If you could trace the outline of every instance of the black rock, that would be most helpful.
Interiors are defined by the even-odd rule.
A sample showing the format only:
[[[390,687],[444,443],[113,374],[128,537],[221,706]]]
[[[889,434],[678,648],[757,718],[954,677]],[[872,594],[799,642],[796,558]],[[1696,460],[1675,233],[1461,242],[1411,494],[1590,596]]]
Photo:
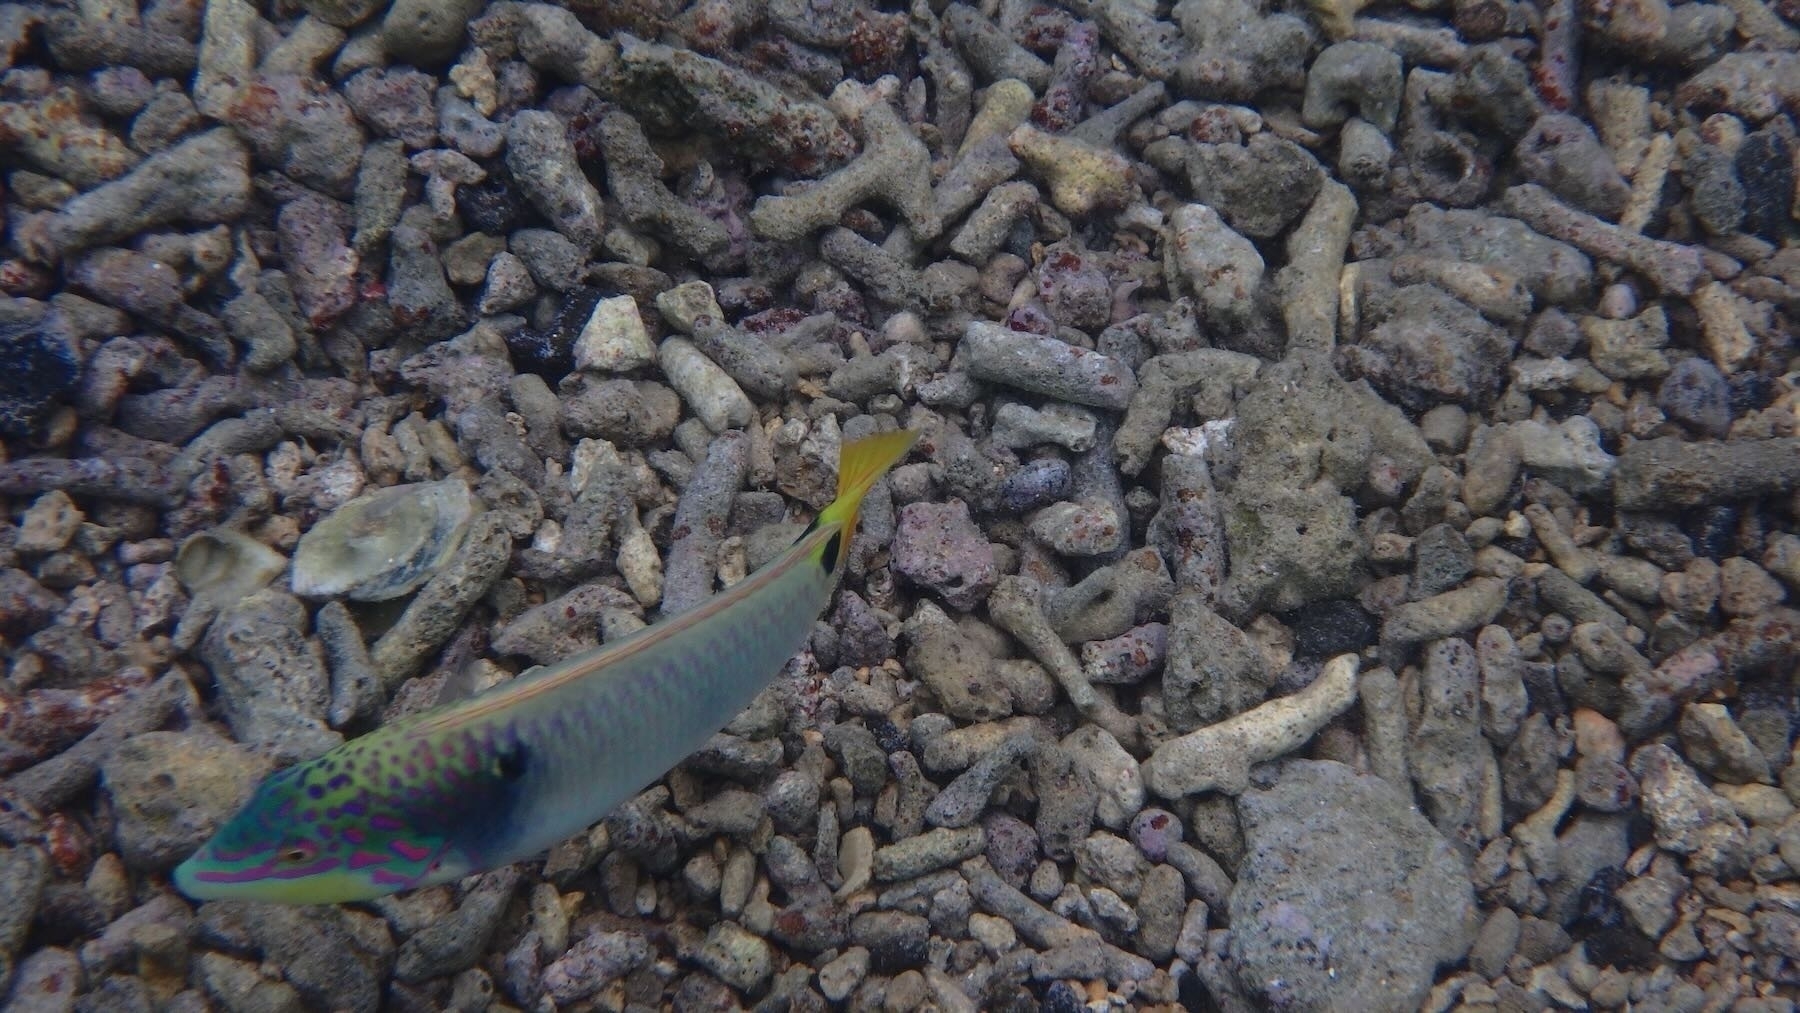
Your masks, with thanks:
[[[491,168],[487,178],[480,183],[461,186],[457,188],[457,204],[466,225],[473,230],[504,236],[518,228],[527,218],[528,208],[509,180],[503,167]]]
[[[1596,872],[1582,888],[1578,897],[1577,923],[1597,929],[1612,929],[1626,924],[1626,916],[1623,908],[1616,896],[1617,891],[1631,878],[1619,867],[1607,867]]]
[[[1659,959],[1656,944],[1633,929],[1621,927],[1597,931],[1585,939],[1585,953],[1589,960],[1597,966],[1626,970],[1648,970],[1657,966]]]
[[[1177,998],[1183,1009],[1189,1013],[1218,1013],[1219,1007],[1197,974],[1190,971],[1177,979]]]
[[[1359,650],[1375,642],[1377,629],[1374,617],[1353,599],[1340,599],[1314,603],[1295,614],[1292,621],[1296,637],[1295,654],[1297,658],[1325,658]]]
[[[1049,457],[1034,460],[1024,465],[1012,474],[1002,483],[999,494],[999,505],[1003,512],[1020,515],[1066,498],[1071,488],[1071,466],[1060,458]]]
[[[1732,504],[1713,504],[1692,509],[1683,516],[1683,527],[1692,539],[1696,553],[1717,562],[1735,554],[1741,511],[1739,506]]]
[[[547,326],[519,328],[506,336],[506,342],[516,369],[537,374],[553,387],[573,369],[573,347],[602,294],[597,288],[584,287],[568,292]]]
[[[1681,527],[1664,516],[1622,511],[1617,518],[1618,526],[1625,539],[1626,545],[1663,569],[1671,571],[1683,569],[1694,557],[1695,553],[1691,538]]]
[[[1795,189],[1794,161],[1790,142],[1772,130],[1764,129],[1745,138],[1736,155],[1736,171],[1745,193],[1744,230],[1777,244],[1795,231],[1790,209]]]
[[[1040,1013],[1079,1013],[1086,1007],[1073,988],[1066,982],[1058,980],[1053,982],[1046,988],[1043,1001],[1040,1006]]]
[[[994,980],[988,987],[984,994],[980,997],[979,1008],[990,1013],[1036,1013],[1040,1008],[1039,1000],[1025,986],[1003,980]],[[1002,975],[994,975],[995,979],[1003,979]]]
[[[69,945],[80,939],[93,937],[106,927],[110,917],[104,905],[76,883],[51,883],[43,890],[33,924],[33,939],[43,946]]]
[[[1751,372],[1742,372],[1731,376],[1729,386],[1729,404],[1731,410],[1736,416],[1762,410],[1772,404],[1779,392],[1774,379],[1766,374]]]
[[[1729,429],[1732,415],[1731,392],[1726,380],[1710,362],[1701,357],[1692,357],[1679,362],[1663,381],[1658,394],[1658,406],[1670,417],[1714,437],[1724,437]]]
[[[910,739],[907,732],[885,716],[877,715],[865,719],[868,728],[874,735],[878,745],[886,754],[908,749]]]
[[[60,398],[74,388],[80,376],[80,356],[72,341],[56,332],[47,319],[29,322],[0,320],[0,435],[16,438],[27,437],[47,420]]]

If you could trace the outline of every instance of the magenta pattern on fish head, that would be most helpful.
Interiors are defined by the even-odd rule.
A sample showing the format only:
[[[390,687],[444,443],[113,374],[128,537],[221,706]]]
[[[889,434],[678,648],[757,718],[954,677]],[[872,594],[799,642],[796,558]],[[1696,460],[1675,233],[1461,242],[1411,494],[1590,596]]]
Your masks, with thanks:
[[[341,890],[364,884],[363,893],[377,894],[407,887],[428,877],[447,854],[449,840],[440,827],[413,818],[412,791],[402,784],[396,793],[396,774],[404,766],[393,751],[361,741],[339,748],[319,758],[273,774],[260,785],[248,803],[177,874],[193,892],[214,896],[269,896],[271,889],[302,888],[306,882],[332,878]]]
[[[514,736],[461,730],[437,736],[394,735],[356,740],[317,759],[270,775],[238,814],[177,873],[178,884],[193,895],[276,898],[277,893],[297,896],[309,883],[344,898],[375,896],[442,880],[444,872],[468,867],[494,843],[486,839],[515,797],[513,788],[525,771],[526,755]]]

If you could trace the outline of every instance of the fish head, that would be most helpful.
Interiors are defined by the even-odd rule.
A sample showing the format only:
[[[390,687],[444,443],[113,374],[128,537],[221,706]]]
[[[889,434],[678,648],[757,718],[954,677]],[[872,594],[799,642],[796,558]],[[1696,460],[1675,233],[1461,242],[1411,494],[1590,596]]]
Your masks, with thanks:
[[[448,840],[385,802],[355,767],[354,756],[339,749],[320,758],[276,772],[262,782],[245,805],[193,855],[173,870],[174,885],[195,900],[245,900],[295,904],[336,903],[369,899],[452,878],[459,870],[447,869]]]

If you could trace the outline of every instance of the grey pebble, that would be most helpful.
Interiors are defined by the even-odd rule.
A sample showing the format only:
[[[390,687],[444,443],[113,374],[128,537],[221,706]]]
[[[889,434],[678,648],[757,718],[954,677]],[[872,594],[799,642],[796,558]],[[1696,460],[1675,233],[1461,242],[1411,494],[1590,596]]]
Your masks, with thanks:
[[[578,940],[564,955],[543,969],[542,985],[548,997],[559,1003],[569,1003],[589,996],[636,969],[649,960],[651,953],[649,945],[643,937],[634,933],[619,931],[594,931]]]
[[[1210,604],[1216,601],[1226,576],[1226,541],[1221,499],[1215,489],[1206,460],[1199,456],[1171,455],[1163,459],[1161,502],[1147,529],[1146,538],[1169,564],[1176,587],[1200,593]]]
[[[1409,593],[1415,600],[1432,597],[1455,588],[1474,570],[1474,555],[1462,533],[1449,524],[1436,524],[1423,531],[1413,543],[1414,566]]]
[[[1095,725],[1086,725],[1065,736],[1061,744],[1097,791],[1096,818],[1105,826],[1120,830],[1143,808],[1145,789],[1138,763],[1109,732]]]
[[[718,834],[745,837],[754,831],[765,815],[761,796],[740,789],[726,788],[699,805],[688,807],[683,814],[697,831],[708,834]]]
[[[1468,956],[1471,969],[1487,980],[1500,975],[1517,948],[1520,934],[1520,917],[1509,907],[1499,907],[1487,917],[1477,935]]]
[[[1169,865],[1156,865],[1146,874],[1142,888],[1133,910],[1138,923],[1136,945],[1136,952],[1155,963],[1164,963],[1174,953],[1187,905],[1185,886],[1181,873]]]
[[[1016,889],[1022,888],[1037,867],[1039,854],[1038,839],[1035,831],[1021,819],[1003,811],[989,812],[982,821],[985,838],[984,854],[994,872]]]
[[[1463,587],[1419,601],[1402,604],[1390,611],[1383,624],[1381,634],[1384,644],[1411,644],[1465,633],[1491,621],[1505,605],[1508,581],[1492,578],[1476,578]]]
[[[824,746],[837,762],[839,768],[855,787],[859,794],[874,795],[887,781],[888,767],[886,755],[876,741],[874,734],[860,724],[835,724],[824,730]]]
[[[842,1002],[863,982],[868,972],[871,958],[869,950],[861,946],[853,946],[819,970],[818,979],[820,990],[827,999],[833,1002]]]
[[[547,112],[525,111],[515,114],[508,125],[506,159],[513,178],[518,181],[526,197],[557,230],[583,251],[599,248],[604,221],[602,204],[597,191],[581,170],[561,119]]]
[[[102,783],[112,803],[117,823],[115,833],[121,855],[130,868],[143,871],[166,871],[197,849],[249,797],[257,782],[273,768],[268,759],[216,735],[199,731],[177,732],[150,731],[134,736],[117,746],[101,765]]]
[[[1170,601],[1172,585],[1160,555],[1152,548],[1141,548],[1129,552],[1115,563],[1095,570],[1075,585],[1055,591],[1047,596],[1044,605],[1045,616],[1056,633],[1067,643],[1084,643],[1120,635],[1138,623],[1163,613]]]
[[[1772,783],[1773,777],[1768,760],[1733,719],[1725,705],[1714,703],[1692,703],[1683,708],[1677,728],[1686,758],[1716,780],[1731,784]]]
[[[1136,383],[1129,369],[1112,358],[1067,344],[1056,339],[1014,331],[983,321],[969,323],[961,348],[967,370],[974,377],[1074,403],[1117,410],[1127,407]]]
[[[998,491],[998,502],[1001,509],[1013,514],[1023,514],[1067,497],[1070,490],[1070,468],[1067,462],[1059,458],[1038,458],[1027,463],[1008,476],[1002,483]]]
[[[1411,1007],[1430,989],[1437,966],[1462,959],[1476,935],[1475,906],[1466,866],[1453,847],[1412,808],[1410,798],[1382,779],[1358,775],[1337,763],[1287,760],[1272,789],[1248,791],[1238,802],[1248,851],[1230,898],[1231,930],[1228,959],[1244,982],[1282,982],[1282,994],[1312,1005],[1351,1000],[1385,1008]],[[1357,952],[1357,960],[1334,962],[1335,974],[1305,958],[1323,937]],[[1268,986],[1252,986],[1264,996]]]
[[[847,588],[839,593],[837,610],[833,615],[833,625],[839,634],[839,663],[852,667],[875,666],[895,656],[895,645],[884,626],[864,598]]]
[[[1091,681],[1097,684],[1133,685],[1162,670],[1167,650],[1168,626],[1162,623],[1152,622],[1131,629],[1113,638],[1083,643],[1080,652],[1083,669]]]
[[[747,994],[757,993],[773,974],[773,955],[767,942],[731,921],[721,921],[709,930],[697,956],[697,961],[727,984]]]
[[[1031,757],[1028,766],[1032,787],[1038,798],[1035,826],[1045,856],[1060,860],[1072,857],[1076,843],[1085,839],[1092,827],[1098,802],[1097,791],[1081,773],[1073,758],[1059,746],[1045,744]]]
[[[255,964],[214,952],[202,952],[195,961],[195,977],[208,996],[230,1013],[297,1013],[304,1008],[298,992],[285,982],[266,979]]]
[[[1085,557],[1108,555],[1122,547],[1128,535],[1128,520],[1110,504],[1090,501],[1055,503],[1036,512],[1027,523],[1031,533],[1055,551],[1063,555]]]
[[[960,862],[981,853],[985,846],[985,836],[980,827],[965,826],[956,828],[938,827],[894,844],[877,849],[874,855],[874,875],[877,881],[890,882],[909,880]]]
[[[14,970],[7,1008],[25,1013],[66,1013],[73,1010],[83,978],[81,967],[74,953],[59,947],[44,947],[25,957]]]
[[[14,962],[21,950],[50,877],[50,866],[44,852],[36,846],[27,845],[0,849],[0,891],[13,900],[0,914],[0,989],[11,979]]]
[[[1523,660],[1511,635],[1501,626],[1486,626],[1476,635],[1475,648],[1480,671],[1481,717],[1483,731],[1495,745],[1503,747],[1513,739],[1530,707],[1530,701],[1523,679]]]
[[[1661,510],[1733,501],[1791,490],[1800,484],[1800,438],[1734,441],[1729,443],[1686,443],[1668,437],[1634,443],[1620,457],[1614,481],[1614,499],[1621,510]]]
[[[962,720],[989,721],[1008,716],[1012,710],[1011,693],[997,675],[995,660],[978,641],[970,638],[940,610],[928,602],[921,602],[903,630],[908,643],[904,657],[909,671],[929,688],[945,712]]]
[[[713,593],[718,564],[717,554],[735,494],[743,484],[749,457],[749,440],[739,433],[723,433],[713,439],[692,481],[684,488],[675,515],[672,542],[665,558],[662,615],[672,617],[693,607]]]
[[[432,66],[454,55],[460,46],[468,24],[482,8],[478,0],[455,0],[449,3],[439,3],[432,0],[395,0],[378,27],[379,37],[386,52],[404,62],[419,66]]]
[[[219,128],[188,139],[171,148],[153,154],[124,175],[78,195],[62,207],[51,223],[51,233],[62,248],[71,251],[120,239],[140,232],[181,221],[199,225],[236,220],[244,213],[250,198],[249,153],[234,130]]]
[[[1196,591],[1174,596],[1169,627],[1169,649],[1162,686],[1163,706],[1173,729],[1187,732],[1241,713],[1263,701],[1273,684],[1273,673],[1267,671],[1262,654],[1242,631],[1210,608]]]
[[[911,502],[900,509],[892,550],[892,565],[896,574],[934,593],[950,607],[967,612],[983,601],[999,576],[991,545],[971,518],[968,505],[954,498],[944,503]]]
[[[1302,113],[1302,120],[1313,127],[1333,126],[1347,119],[1347,107],[1355,106],[1356,115],[1384,133],[1392,132],[1397,122],[1402,88],[1400,57],[1386,48],[1369,42],[1344,41],[1331,44],[1317,56],[1308,70]]]
[[[1040,738],[1031,734],[1017,734],[1007,739],[996,749],[989,752],[939,792],[925,812],[926,821],[935,827],[952,828],[967,827],[976,822],[987,807],[995,789],[1016,769],[1015,765],[1027,758],[1039,746]]]
[[[574,292],[579,288],[584,277],[586,256],[578,245],[559,232],[540,228],[517,229],[508,239],[510,253],[524,267],[530,278],[536,285],[554,292]]]
[[[820,805],[821,787],[818,779],[803,770],[787,770],[778,775],[763,792],[762,806],[774,821],[777,829],[787,832],[797,832],[813,825]]]
[[[1482,737],[1479,702],[1480,671],[1475,651],[1462,639],[1442,639],[1426,645],[1419,685],[1421,708],[1408,741],[1408,764],[1425,804],[1425,810],[1437,828],[1472,856],[1480,846],[1478,813],[1482,798],[1483,754],[1487,747]]]
[[[850,938],[858,946],[865,948],[869,953],[872,968],[879,971],[892,972],[923,966],[927,959],[927,944],[930,933],[929,923],[924,917],[897,911],[871,911],[857,916],[851,923]]]
[[[398,620],[376,641],[370,653],[374,668],[385,689],[391,690],[421,665],[426,656],[446,642],[458,630],[468,610],[498,581],[510,555],[511,537],[507,532],[508,518],[502,511],[490,511],[475,518],[454,557],[415,594]]]
[[[1095,420],[1092,414],[1082,409],[1053,403],[1037,409],[1019,402],[1009,402],[1001,405],[994,417],[991,438],[996,444],[1013,449],[1024,449],[1044,444],[1055,444],[1078,453],[1088,451],[1095,445]]]
[[[1606,219],[1616,219],[1630,196],[1630,188],[1614,163],[1611,155],[1587,124],[1574,116],[1563,113],[1547,113],[1539,117],[1519,143],[1515,153],[1524,177],[1542,185],[1571,203]]]
[[[308,759],[342,742],[340,736],[326,727],[325,719],[330,699],[329,678],[317,646],[305,638],[306,610],[296,598],[269,588],[227,605],[213,623],[199,653],[213,673],[228,722],[239,741],[266,746],[289,760]]]
[[[1633,754],[1629,766],[1641,785],[1643,810],[1650,818],[1659,846],[1687,856],[1688,865],[1698,873],[1723,877],[1741,874],[1748,860],[1749,839],[1746,828],[1730,804],[1705,786],[1683,759],[1667,746],[1658,744],[1642,747]]]
[[[380,1007],[385,967],[391,966],[393,946],[387,925],[379,917],[332,908],[299,908],[257,904],[208,904],[200,910],[201,935],[241,940],[284,968],[284,976],[307,1004],[371,1013]]]
[[[450,975],[473,966],[486,950],[521,880],[517,866],[508,866],[484,874],[474,880],[453,914],[433,921],[406,939],[397,952],[394,971],[399,981],[419,982]]]

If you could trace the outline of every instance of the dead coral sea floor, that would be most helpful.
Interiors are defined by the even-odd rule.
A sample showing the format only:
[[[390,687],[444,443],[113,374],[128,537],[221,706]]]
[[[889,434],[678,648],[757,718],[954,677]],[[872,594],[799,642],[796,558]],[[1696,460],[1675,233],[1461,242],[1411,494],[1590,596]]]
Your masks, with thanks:
[[[0,1006],[8,1011],[577,1010],[1792,1010],[1800,981],[1800,764],[1794,752],[1800,654],[1800,251],[1796,180],[1800,8],[1790,2],[1245,1],[563,0],[0,1]],[[701,753],[547,858],[372,904],[308,908],[185,900],[167,877],[271,769],[687,608],[772,557],[833,496],[840,445],[900,425],[925,437],[867,503],[845,581],[798,659]]]

